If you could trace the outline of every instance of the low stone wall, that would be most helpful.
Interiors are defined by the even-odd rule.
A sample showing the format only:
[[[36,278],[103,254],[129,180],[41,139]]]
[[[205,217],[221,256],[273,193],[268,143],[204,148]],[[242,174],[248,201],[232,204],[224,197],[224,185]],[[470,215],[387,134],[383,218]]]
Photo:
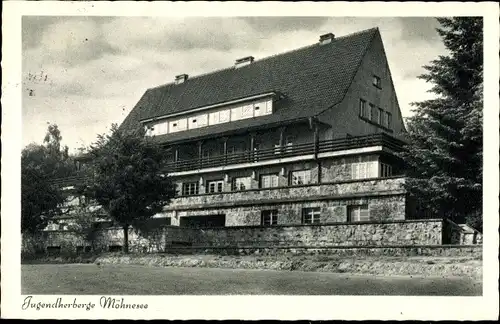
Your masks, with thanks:
[[[171,226],[164,226],[146,232],[133,229],[129,229],[129,249],[133,252],[149,253],[166,251],[174,247],[213,248],[237,248],[288,247],[292,246],[309,247],[396,246],[441,245],[443,220],[421,220],[417,221],[394,221],[355,223],[344,223],[309,225],[281,226],[271,226],[267,227],[257,226],[213,228],[196,229]],[[68,231],[47,231],[34,238],[24,237],[23,242],[23,252],[30,254],[36,250],[72,253],[88,249],[95,251],[110,251],[119,250],[123,244],[123,231],[120,227],[98,231],[92,240],[87,240],[77,233]]]
[[[242,247],[238,248],[216,247],[200,247],[196,248],[176,247],[167,248],[166,253],[176,255],[199,255],[203,254],[224,255],[266,255],[270,256],[275,255],[291,254],[296,255],[329,255],[343,257],[372,256],[384,256],[399,257],[422,256],[445,257],[469,257],[477,259],[482,259],[482,245],[473,245],[469,246],[459,245],[424,245],[422,246],[387,246],[367,247],[349,246],[335,247],[331,246],[327,247],[302,247],[298,246],[278,247]]]
[[[257,226],[213,228],[200,229],[200,234],[194,237],[193,246],[230,246],[234,247],[271,246],[371,246],[396,245],[438,245],[442,243],[442,220],[421,220],[417,221],[382,221],[378,222],[323,224],[313,225],[278,226],[265,227]]]

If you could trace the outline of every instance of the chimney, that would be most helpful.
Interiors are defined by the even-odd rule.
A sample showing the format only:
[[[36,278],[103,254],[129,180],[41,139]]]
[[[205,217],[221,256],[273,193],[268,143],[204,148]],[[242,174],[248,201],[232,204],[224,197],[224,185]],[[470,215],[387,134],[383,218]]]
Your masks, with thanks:
[[[236,60],[235,63],[235,68],[236,68],[251,64],[254,61],[254,57],[253,56],[250,56],[242,58]]]
[[[180,84],[184,82],[188,79],[188,75],[186,74],[180,74],[182,75],[177,75],[175,78],[175,84]]]
[[[320,45],[322,45],[326,44],[331,43],[335,36],[333,33],[326,33],[328,34],[321,35],[319,41]]]

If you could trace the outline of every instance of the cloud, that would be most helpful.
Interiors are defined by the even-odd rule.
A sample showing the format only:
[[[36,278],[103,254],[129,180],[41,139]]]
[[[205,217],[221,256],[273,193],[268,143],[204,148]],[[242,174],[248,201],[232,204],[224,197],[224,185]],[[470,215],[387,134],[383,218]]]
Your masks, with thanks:
[[[436,31],[439,26],[437,19],[432,17],[400,17],[396,19],[400,20],[401,30],[401,39],[404,41],[415,41],[419,42],[421,41],[436,44],[441,42],[440,38]]]
[[[256,39],[252,35],[253,31],[249,25],[242,20],[233,18],[220,18],[216,17],[204,18],[184,18],[172,17],[164,18],[133,17],[129,18],[119,18],[103,27],[107,31],[105,36],[109,44],[126,52],[129,48],[150,48],[159,51],[174,51],[199,49],[230,50],[238,44],[244,47],[253,45]]]
[[[255,31],[261,34],[271,34],[303,30],[309,30],[311,31],[316,30],[321,27],[324,23],[328,21],[328,17],[241,17],[240,19],[244,21]]]

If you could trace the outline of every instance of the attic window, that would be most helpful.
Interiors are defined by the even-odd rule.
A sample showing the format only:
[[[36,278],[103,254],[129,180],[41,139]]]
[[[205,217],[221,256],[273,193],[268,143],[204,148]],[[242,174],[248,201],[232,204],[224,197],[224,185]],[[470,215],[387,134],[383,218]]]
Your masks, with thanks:
[[[381,81],[380,77],[379,77],[375,75],[373,75],[373,81],[372,81],[374,86],[380,89],[381,89]]]
[[[173,123],[173,127],[176,127],[177,125],[177,123]]]
[[[253,109],[258,110],[260,109],[259,106],[254,106],[256,107]]]
[[[193,118],[192,123],[196,123],[196,121],[198,120],[194,119]]]

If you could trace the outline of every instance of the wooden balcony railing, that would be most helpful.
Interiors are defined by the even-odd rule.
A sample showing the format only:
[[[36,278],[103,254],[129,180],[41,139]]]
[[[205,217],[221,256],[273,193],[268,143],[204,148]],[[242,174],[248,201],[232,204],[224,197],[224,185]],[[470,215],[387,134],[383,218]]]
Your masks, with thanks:
[[[371,146],[383,146],[398,151],[402,149],[404,142],[400,140],[385,134],[375,134],[371,135],[330,140],[287,146],[243,152],[212,157],[205,157],[197,159],[181,160],[174,162],[168,163],[166,167],[168,171],[175,172],[192,170],[244,163],[249,163],[284,158],[288,157],[312,154],[316,155],[320,153],[359,148]]]

